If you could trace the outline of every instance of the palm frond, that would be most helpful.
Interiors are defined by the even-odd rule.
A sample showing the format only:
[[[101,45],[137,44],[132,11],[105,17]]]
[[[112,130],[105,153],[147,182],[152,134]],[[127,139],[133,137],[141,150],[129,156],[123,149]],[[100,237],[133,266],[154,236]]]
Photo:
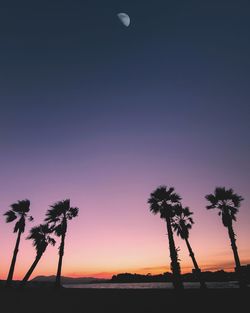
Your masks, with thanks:
[[[47,211],[45,221],[49,224],[50,232],[54,232],[56,236],[62,236],[65,232],[66,234],[67,226],[67,220],[70,220],[77,216],[79,211],[79,208],[75,207],[70,207],[70,199],[65,199],[67,200],[59,201],[50,206],[50,209]]]
[[[215,208],[219,209],[219,216],[221,216],[223,225],[226,227],[232,225],[232,221],[236,221],[236,214],[238,213],[239,209],[241,203],[244,199],[236,193],[234,192],[233,188],[227,189],[224,187],[216,187],[214,191],[214,194],[209,195],[209,198],[207,195],[206,198],[209,202],[210,200],[210,205],[206,207],[209,208]]]
[[[53,246],[55,246],[56,242],[54,238],[48,237],[48,243],[52,245]]]
[[[148,200],[150,211],[154,214],[160,213],[160,217],[162,218],[166,218],[167,216],[171,218],[173,217],[175,213],[174,210],[174,206],[179,202],[181,198],[178,194],[174,193],[174,189],[173,187],[167,188],[167,187],[163,185],[161,186],[160,186],[156,189],[150,194],[150,198]]]
[[[193,218],[189,217],[188,220],[190,223],[190,224],[194,224],[194,222]]]
[[[187,217],[191,216],[192,214],[193,216],[193,212],[190,211],[189,207],[184,207],[183,210],[183,214]]]
[[[10,205],[13,211],[17,213],[24,214],[22,213],[26,213],[30,211],[30,200],[26,199],[24,200],[20,200],[17,202]]]
[[[173,218],[173,223],[172,223],[174,230],[177,234],[177,235],[181,236],[182,239],[185,239],[189,237],[189,231],[194,223],[193,218],[189,217],[194,213],[190,211],[188,207],[183,207],[180,203],[176,205],[175,206],[174,208],[175,214]]]
[[[181,216],[183,209],[181,205],[177,204],[178,205],[174,205],[174,208],[173,206],[175,213],[175,215],[180,216]]]
[[[57,225],[56,228],[55,226],[53,230],[57,237],[58,235],[58,237],[62,236],[63,232],[64,234],[64,228],[62,224]]]
[[[169,196],[169,200],[174,203],[179,203],[177,202],[181,201],[181,197],[176,193],[174,193]]]
[[[207,209],[212,209],[216,207],[217,201],[217,200],[213,194],[209,194],[204,197],[212,204],[206,206]]]
[[[18,232],[19,230],[22,234],[25,230],[25,219],[23,215],[16,223],[14,229],[14,233]]]
[[[167,197],[168,199],[167,188],[166,186],[160,186],[152,192],[150,196],[150,198],[155,199],[155,201],[159,202],[164,201]]]
[[[220,210],[219,214],[222,218],[223,225],[227,227],[227,226],[231,225],[233,220],[236,221],[236,215],[238,212],[241,202],[242,200],[243,202],[243,197],[235,193],[233,189],[227,189],[224,187],[216,187],[214,193],[207,196],[206,195],[206,199],[211,203],[207,207],[208,209],[212,208],[216,208]]]
[[[156,214],[160,212],[160,207],[156,199],[152,198],[150,198],[149,200],[148,198],[148,202],[150,205],[150,211],[154,214]]]
[[[52,208],[50,209],[46,212],[46,216],[45,221],[52,223],[50,222],[56,222],[60,220],[61,211],[60,211],[56,209]]]
[[[70,207],[67,213],[67,219],[68,219],[72,220],[71,219],[76,217],[78,215],[79,209],[76,207]]]
[[[235,207],[238,208],[240,205],[241,201],[242,201],[245,199],[239,195],[233,193],[231,196],[231,199]]]
[[[66,214],[70,209],[70,200],[68,199],[60,201],[59,201],[50,206],[50,209],[47,211],[45,221],[52,222],[58,222],[61,216]]]
[[[51,208],[59,212],[61,212],[61,214],[64,212],[68,211],[70,207],[70,199],[66,199],[66,200],[59,201],[52,205],[51,204]]]
[[[55,240],[49,236],[50,232],[50,229],[48,225],[46,224],[40,224],[40,225],[33,227],[30,231],[30,235],[26,238],[29,239],[33,240],[33,245],[36,249],[37,253],[41,254],[42,253],[45,251],[49,243],[50,244],[54,245],[55,244]]]
[[[9,223],[15,220],[17,217],[14,211],[11,210],[7,211],[5,214],[4,212],[4,216],[6,216],[6,222]]]

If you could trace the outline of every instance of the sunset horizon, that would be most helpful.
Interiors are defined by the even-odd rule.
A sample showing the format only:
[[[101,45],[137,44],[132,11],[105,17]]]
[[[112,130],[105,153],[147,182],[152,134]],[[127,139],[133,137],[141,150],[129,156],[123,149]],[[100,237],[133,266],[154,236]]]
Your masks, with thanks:
[[[129,240],[126,231],[126,227],[133,232],[137,231],[137,226],[131,227],[129,218],[124,226],[124,232],[119,232],[117,238],[109,237],[113,232],[110,225],[107,230],[101,220],[102,228],[95,241],[88,239],[93,236],[81,229],[81,219],[84,224],[84,210],[78,205],[77,201],[71,201],[73,205],[77,204],[80,208],[79,217],[70,223],[67,235],[62,276],[71,277],[92,277],[109,279],[114,275],[121,273],[134,273],[146,275],[150,273],[153,275],[171,272],[165,224],[163,220],[150,215],[146,202],[141,206],[145,208],[143,214],[146,218],[146,225],[140,226],[144,233],[139,232],[135,242]],[[195,211],[193,216],[195,223],[190,235],[196,256],[202,271],[213,271],[224,270],[230,272],[234,271],[235,266],[226,229],[222,227],[220,219],[215,212],[208,212],[204,206],[204,212]],[[21,280],[35,257],[35,250],[30,241],[26,239],[29,229],[38,224],[43,222],[41,218],[37,222],[36,206],[31,200],[31,207],[30,214],[34,217],[34,221],[27,222],[26,229],[21,244],[14,275],[14,279]],[[240,218],[244,219],[244,200],[243,205],[238,215],[238,220],[234,225],[237,235],[237,242],[242,265],[246,265],[250,263],[247,233],[248,228]],[[49,247],[32,275],[31,279],[37,276],[50,276],[55,275],[58,253],[58,241],[55,247]],[[5,280],[9,269],[9,264],[14,246],[15,236],[12,232],[13,225],[5,224],[3,216],[1,220],[3,230],[8,234],[8,240],[3,243],[5,255],[2,259],[2,266],[0,279]],[[176,244],[180,251],[181,274],[192,272],[193,266],[186,247],[182,240],[175,235]],[[198,213],[212,216],[210,225],[204,224],[199,220],[199,228],[197,217]],[[147,234],[146,230],[149,224],[154,230],[155,235],[153,240],[145,242],[144,238]],[[104,245],[98,246],[98,240],[102,240],[106,245],[106,250]],[[209,230],[215,222],[214,230],[211,235]],[[209,236],[206,237],[204,226],[207,226]],[[200,237],[194,234],[202,228]],[[114,225],[114,229],[118,230],[120,225]],[[154,255],[150,254],[153,247]],[[82,237],[76,240],[82,232]],[[80,243],[85,242],[85,247]],[[241,222],[241,228],[237,227]],[[82,247],[81,253],[78,247]],[[120,240],[123,246],[119,245]],[[121,253],[123,254],[117,259]]]
[[[156,0],[152,1],[132,0],[13,0],[0,2],[0,201],[1,205],[0,220],[0,313],[80,313],[84,312],[99,313],[144,313],[220,311],[237,313],[249,306],[250,286],[250,87],[250,2],[245,0]]]

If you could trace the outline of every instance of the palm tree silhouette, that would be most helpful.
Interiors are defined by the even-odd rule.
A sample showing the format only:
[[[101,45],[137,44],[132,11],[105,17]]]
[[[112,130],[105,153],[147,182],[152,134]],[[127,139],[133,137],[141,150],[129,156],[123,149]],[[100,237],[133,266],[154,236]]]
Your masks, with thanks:
[[[241,203],[244,199],[239,195],[232,190],[234,189],[227,189],[224,187],[216,187],[214,193],[215,194],[209,194],[204,197],[210,202],[210,205],[206,206],[207,209],[212,209],[217,208],[219,211],[219,216],[221,216],[223,225],[228,228],[228,234],[230,239],[235,261],[235,271],[238,276],[239,280],[239,285],[244,288],[246,285],[242,277],[240,259],[238,254],[236,242],[235,235],[233,228],[233,221],[236,221],[236,215],[239,209]]]
[[[51,225],[51,230],[59,237],[61,237],[61,241],[59,249],[59,256],[57,272],[55,286],[57,287],[61,287],[61,279],[62,261],[64,253],[65,240],[67,229],[67,222],[78,215],[78,213],[79,209],[75,207],[70,207],[70,199],[65,199],[67,200],[60,201],[52,205],[51,207],[52,208],[47,211],[46,216],[47,216],[45,220],[46,221]]]
[[[36,250],[36,257],[34,261],[26,274],[23,279],[21,283],[21,286],[25,286],[25,285],[29,279],[35,268],[46,250],[47,246],[50,244],[54,246],[56,242],[50,235],[51,231],[48,225],[49,224],[39,224],[41,225],[32,228],[28,237],[26,238],[33,240],[33,244]]]
[[[172,225],[174,230],[177,234],[179,236],[184,240],[185,240],[189,253],[190,256],[194,265],[195,273],[200,282],[201,288],[206,288],[206,285],[201,275],[201,271],[196,260],[195,256],[189,241],[189,232],[194,222],[191,216],[194,213],[190,211],[188,207],[183,208],[181,204],[177,204],[175,207],[175,215],[172,219]]]
[[[173,282],[174,288],[179,289],[183,289],[183,284],[181,279],[181,275],[180,266],[178,258],[178,252],[175,246],[171,221],[175,213],[174,206],[180,202],[181,198],[179,195],[174,192],[174,188],[172,187],[168,189],[166,186],[159,186],[156,190],[152,192],[148,201],[150,207],[150,211],[154,214],[160,214],[160,217],[166,221],[168,236],[169,242],[169,246],[171,262],[171,268],[173,275]]]
[[[6,217],[6,222],[8,223],[12,222],[18,218],[19,218],[15,225],[14,229],[14,233],[17,233],[17,238],[10,267],[7,279],[6,284],[7,287],[11,286],[11,282],[12,283],[15,266],[17,256],[22,232],[24,234],[26,221],[27,217],[30,221],[34,220],[32,216],[28,216],[28,212],[30,211],[30,202],[27,198],[26,200],[22,200],[17,202],[10,205],[11,209],[4,214]]]

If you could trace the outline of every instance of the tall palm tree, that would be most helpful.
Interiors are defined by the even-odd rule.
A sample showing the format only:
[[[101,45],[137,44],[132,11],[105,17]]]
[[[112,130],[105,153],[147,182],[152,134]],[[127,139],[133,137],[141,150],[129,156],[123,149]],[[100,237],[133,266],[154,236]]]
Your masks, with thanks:
[[[33,244],[36,250],[36,257],[34,261],[26,274],[23,279],[20,286],[24,286],[26,284],[34,270],[40,260],[42,256],[46,250],[48,245],[50,244],[54,246],[56,242],[55,241],[50,235],[51,231],[48,225],[49,224],[39,224],[41,225],[32,228],[28,237],[26,238],[33,240]]]
[[[56,279],[56,284],[55,282],[56,287],[61,287],[61,278],[62,262],[64,253],[65,239],[67,231],[67,226],[68,220],[70,220],[78,215],[78,213],[79,209],[75,207],[70,207],[70,201],[71,200],[67,199],[66,200],[60,201],[52,205],[51,208],[47,211],[46,216],[47,216],[45,220],[47,222],[51,225],[51,228],[58,237],[61,237],[61,241],[59,249],[59,256],[57,272]]]
[[[219,211],[219,216],[221,216],[223,225],[228,228],[228,233],[231,243],[232,250],[234,255],[235,265],[235,271],[238,276],[239,280],[240,287],[245,287],[245,283],[242,276],[240,259],[238,254],[235,235],[233,228],[233,221],[236,221],[236,215],[238,211],[242,201],[244,200],[241,196],[236,193],[234,193],[233,189],[227,189],[224,187],[216,187],[214,193],[215,194],[209,194],[204,197],[210,202],[210,205],[206,206],[207,209],[212,209],[217,208]]]
[[[206,288],[206,285],[201,275],[201,271],[196,260],[195,256],[189,241],[189,232],[194,222],[191,216],[194,212],[190,212],[189,208],[185,207],[183,208],[181,204],[177,204],[175,207],[175,215],[172,219],[172,225],[174,230],[177,234],[179,236],[184,240],[185,240],[189,253],[190,256],[194,265],[195,273],[200,282],[201,288]]]
[[[159,186],[156,190],[152,192],[148,201],[150,207],[150,211],[154,214],[160,214],[160,217],[166,221],[169,242],[169,246],[171,262],[171,268],[173,275],[173,282],[174,288],[179,289],[183,289],[183,284],[181,278],[181,273],[180,266],[178,258],[178,252],[175,246],[171,221],[175,213],[174,206],[180,202],[181,198],[179,195],[174,192],[174,188],[170,186],[169,190],[166,186]]]
[[[22,233],[24,233],[25,229],[26,221],[27,217],[30,221],[34,220],[32,216],[28,216],[28,212],[30,211],[30,202],[27,198],[26,200],[22,200],[17,202],[10,205],[11,209],[4,214],[6,217],[6,222],[8,223],[12,222],[17,219],[18,219],[15,225],[14,229],[14,233],[17,233],[17,238],[10,267],[6,283],[6,286],[11,286],[12,281],[18,252]]]

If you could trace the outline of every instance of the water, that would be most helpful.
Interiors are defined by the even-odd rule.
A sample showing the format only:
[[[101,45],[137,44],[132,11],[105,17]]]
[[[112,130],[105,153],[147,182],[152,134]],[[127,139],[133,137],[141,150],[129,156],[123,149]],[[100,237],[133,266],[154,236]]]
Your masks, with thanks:
[[[172,283],[166,282],[156,282],[152,283],[107,283],[85,284],[65,284],[64,287],[67,288],[74,288],[95,289],[173,289],[173,287]],[[236,281],[232,281],[228,282],[208,282],[206,283],[208,288],[217,288],[215,289],[224,288],[238,288],[238,285]],[[200,284],[196,282],[184,282],[184,288],[187,289],[196,289],[200,288]]]

